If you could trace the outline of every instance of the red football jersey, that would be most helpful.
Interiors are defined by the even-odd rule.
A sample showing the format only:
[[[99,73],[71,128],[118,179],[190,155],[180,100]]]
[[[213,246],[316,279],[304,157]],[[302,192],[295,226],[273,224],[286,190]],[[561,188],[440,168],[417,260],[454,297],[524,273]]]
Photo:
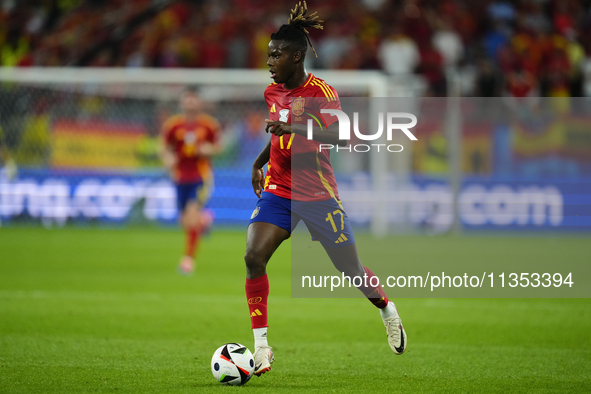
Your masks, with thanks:
[[[270,157],[267,173],[265,179],[264,190],[281,197],[301,201],[322,201],[330,198],[339,199],[336,182],[330,160],[329,150],[323,150],[319,153],[319,141],[309,140],[304,136],[293,134],[287,134],[280,137],[272,135]],[[305,83],[300,87],[290,90],[285,89],[283,84],[270,84],[265,91],[265,97],[269,110],[269,116],[271,120],[278,120],[290,123],[306,124],[306,120],[312,116],[317,118],[322,117],[324,125],[328,126],[337,121],[337,117],[326,114],[320,114],[320,109],[326,108],[341,109],[340,104],[336,90],[310,73]]]
[[[174,181],[178,183],[189,183],[202,181],[210,177],[212,173],[210,160],[197,154],[197,148],[200,143],[205,142],[216,143],[219,137],[220,125],[213,117],[205,114],[201,114],[195,119],[188,120],[182,115],[175,115],[168,119],[164,124],[162,132],[165,144],[171,148],[177,157],[177,163],[174,174]]]

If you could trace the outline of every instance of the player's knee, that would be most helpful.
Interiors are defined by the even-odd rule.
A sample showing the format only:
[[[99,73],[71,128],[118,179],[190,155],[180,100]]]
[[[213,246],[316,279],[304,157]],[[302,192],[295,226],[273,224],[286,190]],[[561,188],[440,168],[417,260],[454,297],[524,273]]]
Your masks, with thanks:
[[[363,277],[366,273],[363,267],[361,266],[356,266],[354,267],[348,267],[342,270],[339,271],[343,272],[346,275],[352,277]]]
[[[247,250],[244,257],[247,269],[251,271],[265,270],[266,262],[260,253],[252,250]]]
[[[200,216],[198,209],[187,207],[183,213],[182,218],[182,223],[183,227],[188,228],[193,228],[199,226]]]

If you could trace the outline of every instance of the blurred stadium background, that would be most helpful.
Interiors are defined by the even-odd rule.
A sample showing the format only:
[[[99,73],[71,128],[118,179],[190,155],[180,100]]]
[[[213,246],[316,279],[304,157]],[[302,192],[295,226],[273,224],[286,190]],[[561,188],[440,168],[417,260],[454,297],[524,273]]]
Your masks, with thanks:
[[[265,64],[268,37],[284,21],[295,0],[0,0],[0,347],[0,392],[20,393],[113,392],[127,393],[220,392],[210,373],[211,354],[221,344],[234,341],[253,346],[244,293],[244,229],[256,202],[250,179],[252,161],[270,136],[263,132],[267,110],[262,93],[270,80]],[[310,31],[320,58],[308,55],[308,70],[333,85],[342,97],[382,98],[418,109],[417,142],[404,141],[405,154],[364,156],[360,153],[332,155],[342,200],[354,224],[361,257],[371,265],[389,264],[376,274],[395,275],[399,266],[409,266],[416,275],[428,263],[447,273],[465,266],[470,275],[510,268],[520,272],[563,272],[573,267],[574,297],[588,295],[591,217],[591,0],[311,0],[308,5],[326,20],[325,31]],[[591,385],[591,306],[589,299],[401,298],[398,289],[388,289],[402,315],[411,341],[404,357],[392,357],[376,312],[364,299],[291,298],[294,239],[278,249],[268,269],[271,280],[270,337],[277,357],[273,373],[248,384],[269,393],[330,392],[588,392]],[[200,247],[196,274],[188,278],[175,272],[184,237],[177,224],[174,190],[157,157],[158,134],[165,118],[178,111],[178,94],[186,85],[198,86],[210,112],[221,121],[226,151],[214,161],[216,187],[209,205],[215,215],[214,233]],[[388,236],[376,241],[369,232]],[[475,289],[471,297],[487,297]]]
[[[320,57],[308,56],[308,69],[335,86],[341,96],[430,98],[431,106],[448,105],[431,124],[423,122],[410,159],[380,163],[334,159],[343,197],[357,226],[368,226],[377,231],[444,232],[464,229],[591,230],[587,197],[591,175],[591,118],[588,111],[591,93],[591,1],[528,0],[471,2],[458,0],[437,1],[325,0],[310,5],[326,20],[326,30],[311,33]],[[199,87],[211,113],[222,122],[226,151],[215,160],[216,188],[210,204],[218,225],[245,225],[256,199],[250,187],[250,164],[265,143],[263,89],[269,81],[264,59],[269,36],[283,22],[292,1],[235,0],[231,1],[101,0],[0,1],[0,141],[3,169],[0,175],[0,218],[4,226],[33,222],[55,227],[70,223],[82,224],[177,223],[173,188],[162,169],[157,154],[157,137],[163,121],[177,110],[178,93],[187,84]],[[386,175],[398,180],[395,189],[384,191],[385,198],[401,208],[388,217],[374,213],[358,197]],[[490,109],[484,113],[465,113],[468,101]],[[457,106],[444,97],[465,97]]]

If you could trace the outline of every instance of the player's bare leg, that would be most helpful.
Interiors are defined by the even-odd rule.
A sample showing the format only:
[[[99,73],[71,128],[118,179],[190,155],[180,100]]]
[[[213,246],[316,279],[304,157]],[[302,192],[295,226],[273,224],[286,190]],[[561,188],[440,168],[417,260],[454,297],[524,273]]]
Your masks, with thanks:
[[[356,276],[363,278],[367,274],[367,286],[360,286],[359,289],[379,310],[386,328],[389,346],[394,353],[398,355],[404,353],[407,343],[407,337],[400,318],[394,303],[387,298],[381,286],[371,286],[371,278],[375,276],[372,271],[367,268],[362,266],[357,253],[356,245],[352,244],[341,248],[324,247],[334,265],[339,271],[352,278]]]
[[[254,354],[255,364],[255,375],[259,376],[269,371],[274,360],[272,349],[268,344],[267,337],[267,300],[269,292],[269,285],[266,270],[267,263],[275,251],[283,241],[289,237],[289,232],[273,224],[262,222],[254,222],[248,227],[247,236],[247,249],[245,254],[246,272],[246,283],[245,287],[255,341],[255,350]]]
[[[190,275],[194,270],[195,265],[194,260],[196,250],[199,244],[201,229],[201,220],[200,205],[195,201],[190,201],[182,212],[181,217],[181,223],[186,235],[185,254],[181,259],[179,266],[179,272],[186,275]]]
[[[283,241],[289,238],[289,232],[273,224],[264,222],[254,222],[248,227],[247,234],[247,247],[245,257],[247,279],[254,279],[266,275],[266,265],[273,254]]]

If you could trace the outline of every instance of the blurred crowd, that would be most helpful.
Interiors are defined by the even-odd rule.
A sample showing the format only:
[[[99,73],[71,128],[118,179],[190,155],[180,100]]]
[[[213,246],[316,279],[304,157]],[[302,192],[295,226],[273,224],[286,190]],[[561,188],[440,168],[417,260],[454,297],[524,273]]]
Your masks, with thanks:
[[[307,5],[325,20],[325,31],[311,31],[311,38],[319,55],[317,59],[310,53],[307,57],[311,67],[333,69],[377,69],[391,75],[420,74],[427,83],[429,95],[440,96],[449,94],[448,75],[459,72],[472,78],[466,93],[476,96],[580,96],[585,94],[585,73],[591,69],[591,0],[310,0]],[[0,66],[46,66],[264,68],[269,37],[285,21],[296,0],[175,0],[0,0]]]

